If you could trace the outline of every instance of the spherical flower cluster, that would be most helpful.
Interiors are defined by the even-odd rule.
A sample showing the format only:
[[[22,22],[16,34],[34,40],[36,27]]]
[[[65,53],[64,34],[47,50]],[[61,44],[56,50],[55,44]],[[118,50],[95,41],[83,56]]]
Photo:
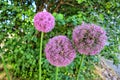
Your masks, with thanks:
[[[106,32],[99,26],[98,26],[94,24],[87,24],[83,23],[82,25],[76,27],[73,31],[73,36],[72,37],[75,45],[79,53],[89,55],[94,55],[100,52],[103,48],[104,47],[107,40]]]
[[[53,16],[48,12],[38,12],[34,17],[34,25],[35,27],[38,31],[47,32],[51,31],[54,27],[55,25],[55,20]]]
[[[66,66],[71,63],[74,59],[76,55],[76,53],[73,47],[71,42],[70,41],[66,36],[60,36],[62,35],[54,37],[53,38],[49,40],[49,41],[46,45],[45,51],[47,60],[53,65],[56,66],[60,67],[65,66]]]

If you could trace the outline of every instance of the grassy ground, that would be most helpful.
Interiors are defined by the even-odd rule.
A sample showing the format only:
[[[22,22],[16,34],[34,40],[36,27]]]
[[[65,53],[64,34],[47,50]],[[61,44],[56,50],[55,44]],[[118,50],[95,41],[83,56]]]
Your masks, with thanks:
[[[0,64],[0,80],[7,80],[7,78],[6,73],[4,69],[3,64]],[[12,66],[10,65],[6,65],[8,69],[8,70],[12,69]],[[11,77],[10,71],[9,74]],[[12,80],[12,79],[11,78],[11,80]]]
[[[95,79],[93,80],[120,80],[120,78],[116,73],[111,67],[107,65],[106,60],[103,58],[102,57],[98,65],[95,65],[95,70],[93,72],[97,75],[99,76]],[[0,64],[0,80],[7,80],[7,77],[3,67],[3,64]],[[10,71],[12,69],[12,66],[11,65],[7,65],[7,67]],[[11,80],[13,80],[13,78],[12,76],[14,76],[10,74],[11,78]],[[14,79],[15,80],[21,80],[19,79]],[[10,73],[12,72],[8,72]]]

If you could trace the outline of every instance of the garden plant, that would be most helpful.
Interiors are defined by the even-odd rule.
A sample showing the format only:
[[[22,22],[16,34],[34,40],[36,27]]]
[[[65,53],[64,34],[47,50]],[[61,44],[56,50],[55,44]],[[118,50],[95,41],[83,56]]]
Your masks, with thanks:
[[[104,1],[98,0],[0,0],[0,79],[5,80],[97,80],[102,78],[98,74],[94,73],[95,65],[98,65],[102,56],[106,59],[112,60],[115,65],[119,65],[120,61],[118,57],[120,54],[120,0],[102,0]],[[3,72],[7,75],[1,78]],[[2,70],[1,65],[3,68]]]

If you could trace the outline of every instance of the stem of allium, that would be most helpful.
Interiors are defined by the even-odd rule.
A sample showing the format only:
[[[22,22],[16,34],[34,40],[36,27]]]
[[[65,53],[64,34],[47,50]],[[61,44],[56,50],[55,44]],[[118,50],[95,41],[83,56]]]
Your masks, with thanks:
[[[41,68],[41,64],[42,52],[42,48],[43,36],[43,34],[45,33],[41,32],[41,36],[40,43],[40,48],[39,61],[39,80],[41,80],[41,75],[42,73]]]
[[[10,78],[7,67],[6,66],[5,61],[3,56],[1,56],[1,57],[4,67],[8,80],[10,80]]]
[[[58,67],[56,65],[56,79],[55,80],[59,79],[58,78]]]
[[[77,76],[77,80],[79,80],[79,76],[81,67],[85,56],[86,55],[82,54],[82,57],[80,61],[80,64]]]

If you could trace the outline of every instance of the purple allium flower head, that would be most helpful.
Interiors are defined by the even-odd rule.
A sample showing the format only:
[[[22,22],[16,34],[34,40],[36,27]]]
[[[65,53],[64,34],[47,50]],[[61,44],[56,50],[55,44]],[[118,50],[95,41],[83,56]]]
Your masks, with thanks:
[[[94,55],[100,52],[103,48],[104,47],[107,40],[106,32],[99,26],[98,26],[94,24],[87,24],[83,23],[82,25],[76,27],[73,31],[73,36],[72,37],[75,45],[79,53],[89,55]]]
[[[66,66],[72,62],[76,56],[76,53],[72,45],[72,44],[69,39],[65,36],[60,35],[60,36],[53,37],[53,38],[49,40],[49,41],[46,45],[45,51],[47,60],[53,65],[56,66],[60,67],[65,66]]]
[[[51,13],[44,11],[46,12],[38,12],[34,17],[34,25],[35,27],[38,31],[47,32],[51,31],[54,27],[55,25],[55,20]]]

